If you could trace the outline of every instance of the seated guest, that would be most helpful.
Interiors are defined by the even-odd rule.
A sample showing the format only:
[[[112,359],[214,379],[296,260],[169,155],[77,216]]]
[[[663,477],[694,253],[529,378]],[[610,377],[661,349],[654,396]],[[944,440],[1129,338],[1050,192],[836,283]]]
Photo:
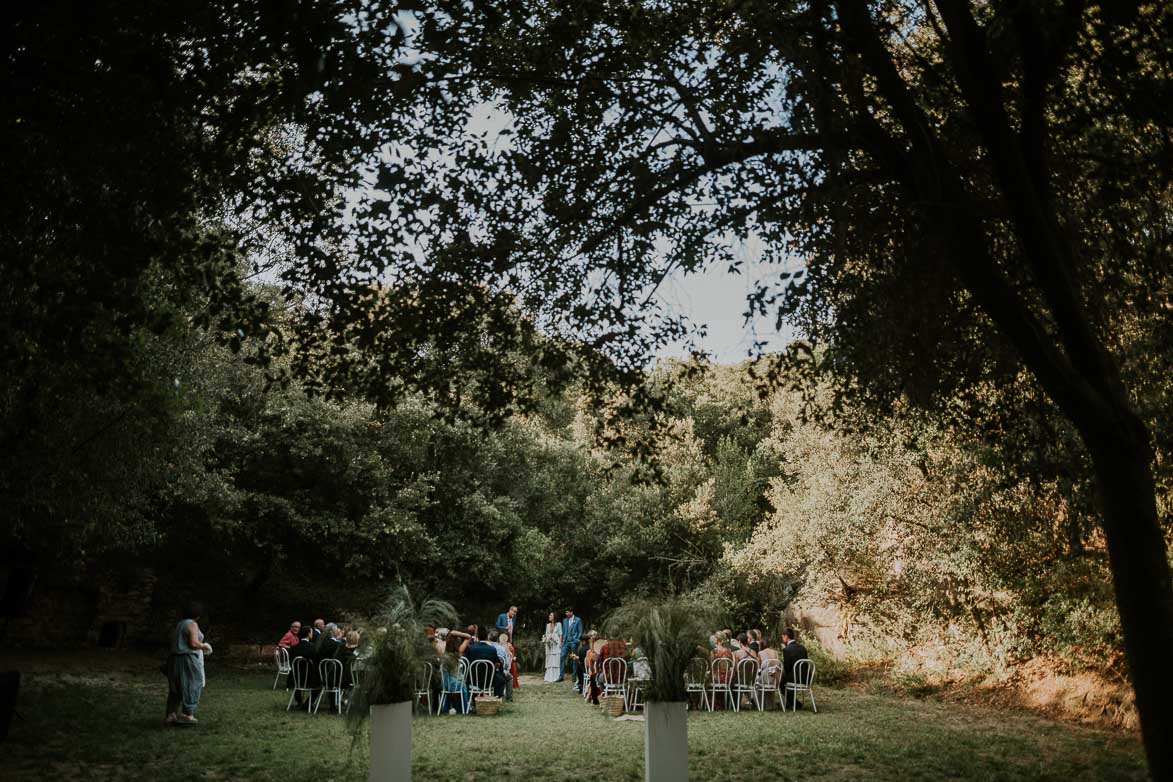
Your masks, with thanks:
[[[351,684],[351,671],[358,656],[361,637],[357,630],[351,630],[346,634],[343,642],[336,656],[343,664],[343,686],[348,688]]]
[[[631,677],[637,679],[650,679],[652,674],[650,664],[641,648],[632,649],[632,666]]]
[[[317,640],[323,633],[326,624],[324,620],[320,618],[314,620],[313,626],[314,634],[314,640]]]
[[[512,686],[513,690],[519,689],[518,666],[515,648],[508,634],[502,634],[499,640],[506,648],[510,656],[510,665],[508,674],[512,681]]]
[[[510,672],[511,672],[513,662],[513,656],[505,642],[502,642],[502,638],[507,640],[508,636],[494,629],[489,631],[490,643],[498,650],[505,682],[504,689],[506,701],[511,701],[513,692],[513,680]]]
[[[795,681],[794,674],[794,664],[800,660],[809,659],[806,648],[798,642],[797,633],[792,627],[787,627],[782,634],[783,649],[782,654],[784,670],[783,675],[783,684]],[[795,698],[793,692],[790,697],[791,703],[784,703],[784,707],[791,707]]]
[[[757,652],[752,648],[747,633],[742,632],[737,638],[737,642],[733,652],[735,664],[739,663],[741,660],[749,658],[760,662]]]
[[[470,635],[456,629],[442,633],[445,637],[445,652],[441,659],[440,670],[441,695],[443,701],[437,701],[437,709],[444,713],[456,712],[462,715],[465,711],[465,705],[469,697],[467,683],[458,676],[459,659],[464,657],[471,640]],[[455,698],[459,703],[452,703]]]
[[[500,652],[496,647],[485,640],[486,634],[484,629],[477,627],[476,639],[470,642],[465,650],[464,655],[469,661],[470,665],[479,660],[486,660],[494,665],[494,673],[491,684],[492,693],[498,697],[503,697],[505,690],[505,681],[502,669],[502,660]]]
[[[324,628],[320,636],[316,639],[314,650],[315,664],[325,659],[334,659],[343,643],[343,632],[335,623],[328,623]]]
[[[349,699],[351,689],[353,685],[353,677],[352,672],[359,653],[360,635],[357,630],[350,630],[345,636],[344,642],[338,652],[337,656],[343,667],[342,671],[341,684],[344,691],[344,702]]]
[[[573,662],[572,673],[574,680],[574,692],[584,692],[586,688],[586,680],[585,667],[586,657],[590,649],[591,642],[593,635],[589,634],[580,639],[577,647],[573,649],[570,656]]]
[[[433,646],[435,647],[437,657],[442,657],[446,652],[446,644],[449,633],[448,628],[442,628],[437,629],[433,642]]]
[[[710,659],[715,660],[721,658],[733,658],[733,652],[729,649],[727,645],[730,640],[725,631],[721,631],[716,634],[716,645],[713,650]],[[714,671],[713,678],[714,683],[725,683],[729,682],[732,676],[732,667],[728,671],[722,670]],[[728,708],[730,705],[724,702],[725,694],[721,693],[723,708]],[[716,699],[716,693],[714,693],[712,698]]]
[[[306,625],[302,630],[301,635],[296,646],[290,649],[291,670],[287,677],[287,689],[293,688],[295,683],[293,668],[293,663],[297,658],[304,657],[310,659],[310,676],[307,685],[311,687],[316,680],[317,675],[315,670],[316,664],[313,658],[314,645],[313,640],[314,634],[312,626]],[[301,691],[295,693],[295,704],[302,705]]]
[[[301,628],[301,623],[298,621],[293,621],[287,631],[282,637],[277,646],[284,647],[290,649],[298,645]]]
[[[584,697],[589,698],[590,702],[597,705],[600,689],[601,667],[599,660],[600,654],[606,643],[605,639],[598,638],[596,631],[591,631],[589,635],[591,642],[590,648],[585,657],[585,686]]]
[[[759,679],[761,683],[771,688],[776,684],[780,689],[782,682],[782,673],[780,669],[771,675],[767,669],[767,665],[772,662],[779,662],[780,658],[777,652],[769,643],[765,638],[760,641],[759,657],[761,666],[759,674]]]

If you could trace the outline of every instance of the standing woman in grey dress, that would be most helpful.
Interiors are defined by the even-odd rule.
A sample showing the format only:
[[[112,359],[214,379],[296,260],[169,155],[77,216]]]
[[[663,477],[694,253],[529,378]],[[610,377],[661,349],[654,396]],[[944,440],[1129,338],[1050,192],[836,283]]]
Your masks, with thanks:
[[[202,614],[202,606],[198,603],[191,603],[185,608],[182,619],[176,627],[171,643],[166,672],[169,687],[165,725],[194,725],[197,721],[194,715],[205,683],[203,655],[212,653],[212,646],[204,642],[204,636],[197,623]]]

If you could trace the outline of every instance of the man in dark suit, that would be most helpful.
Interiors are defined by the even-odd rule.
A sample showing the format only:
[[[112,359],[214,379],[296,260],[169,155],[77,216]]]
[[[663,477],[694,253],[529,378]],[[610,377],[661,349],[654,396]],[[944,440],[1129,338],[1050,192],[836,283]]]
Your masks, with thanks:
[[[335,623],[327,623],[321,633],[313,643],[311,653],[313,664],[311,675],[311,680],[316,682],[315,689],[321,688],[322,684],[319,665],[324,659],[336,659],[343,644],[343,632]],[[333,703],[335,696],[331,695],[331,707]]]
[[[798,641],[796,631],[791,627],[786,627],[782,633],[783,648],[782,652],[783,662],[783,685],[790,682],[794,681],[794,664],[800,660],[809,659],[807,649]],[[794,692],[788,695],[789,702],[784,701],[784,708],[793,708]]]
[[[494,673],[491,685],[494,696],[503,697],[505,693],[505,679],[502,670],[503,666],[497,648],[492,644],[486,642],[486,630],[482,627],[476,627],[476,639],[468,644],[464,655],[468,660],[470,665],[478,660],[487,660],[494,665]]]

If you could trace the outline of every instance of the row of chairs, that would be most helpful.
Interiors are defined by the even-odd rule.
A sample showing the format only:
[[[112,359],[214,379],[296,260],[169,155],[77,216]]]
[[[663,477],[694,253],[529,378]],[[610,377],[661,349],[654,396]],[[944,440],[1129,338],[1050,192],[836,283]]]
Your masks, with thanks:
[[[745,658],[735,663],[731,658],[719,657],[707,662],[701,658],[694,658],[685,676],[686,692],[699,694],[702,706],[711,712],[715,708],[718,694],[722,695],[722,704],[731,704],[734,711],[740,711],[742,696],[747,696],[760,712],[764,710],[767,696],[773,694],[785,705],[785,698],[790,701],[792,710],[796,709],[799,697],[809,700],[813,711],[818,712],[813,690],[815,663],[808,659],[795,662],[792,680],[783,684],[783,666],[780,660],[769,660],[762,666],[754,658]],[[602,695],[623,695],[625,711],[633,711],[641,705],[642,680],[629,675],[627,660],[618,657],[605,660],[602,665]],[[645,657],[635,663],[648,663]]]
[[[323,659],[318,664],[319,688],[310,688],[310,677],[313,665],[310,659],[302,656],[291,660],[288,650],[283,647],[277,647],[275,654],[277,673],[273,687],[275,689],[283,676],[292,675],[294,681],[286,711],[289,711],[299,693],[305,693],[307,713],[317,714],[322,698],[328,694],[333,695],[337,713],[342,714],[343,689],[342,682],[344,668],[341,661],[334,659]],[[351,688],[358,685],[361,675],[359,666],[351,666]],[[346,708],[349,712],[349,701]]]
[[[769,660],[763,665],[753,658],[745,658],[736,662],[727,657],[718,657],[707,663],[701,658],[694,659],[686,673],[686,692],[700,694],[702,706],[711,712],[715,709],[717,695],[721,694],[725,705],[731,704],[735,712],[739,711],[743,696],[747,696],[760,712],[764,710],[767,695],[773,694],[785,704],[788,699],[792,710],[796,710],[800,695],[809,700],[813,711],[818,712],[813,690],[815,663],[808,659],[795,661],[792,679],[783,685],[783,663],[778,660]]]
[[[307,712],[316,714],[324,695],[334,695],[338,712],[342,712],[342,685],[343,667],[340,661],[333,659],[320,660],[318,667],[320,688],[311,688],[309,684],[312,662],[305,657],[291,659],[288,650],[278,646],[274,654],[277,671],[273,686],[275,690],[282,679],[292,673],[293,685],[287,710],[291,708],[299,692],[307,694]],[[452,696],[460,696],[462,711],[467,714],[471,708],[471,699],[479,695],[492,695],[495,668],[489,660],[478,660],[471,663],[467,658],[461,657],[456,674],[446,676],[437,700],[435,713],[439,714]],[[415,688],[415,705],[426,705],[428,714],[432,712],[432,680],[435,669],[431,663],[426,663]],[[356,665],[351,668],[351,687],[357,686],[361,677],[361,667]],[[346,711],[351,707],[347,701]]]
[[[442,676],[442,684],[436,707],[436,714],[443,714],[444,707],[450,704],[451,696],[459,696],[463,713],[468,714],[471,709],[473,699],[479,696],[492,696],[495,667],[493,663],[487,660],[478,660],[470,662],[467,658],[461,656],[455,673]],[[428,662],[425,666],[426,671],[417,687],[417,702],[421,699],[426,699],[430,712],[431,702],[431,690],[430,685],[433,668]]]

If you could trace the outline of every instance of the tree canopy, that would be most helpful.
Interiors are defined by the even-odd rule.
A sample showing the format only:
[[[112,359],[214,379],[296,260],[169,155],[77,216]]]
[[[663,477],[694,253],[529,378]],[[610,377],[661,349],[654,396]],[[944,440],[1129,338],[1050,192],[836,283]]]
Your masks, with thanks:
[[[1091,502],[1103,533],[1150,765],[1157,778],[1171,774],[1173,604],[1165,503],[1169,357],[1170,4],[1164,3],[1017,3],[710,0],[483,4],[428,0],[389,5],[335,3],[203,3],[166,8],[114,1],[88,12],[63,2],[16,10],[3,35],[3,280],[3,484],[16,529],[85,524],[85,498],[113,478],[93,465],[87,482],[63,481],[58,452],[75,452],[140,409],[161,410],[164,361],[144,361],[140,347],[193,325],[267,370],[261,384],[294,377],[310,393],[393,405],[413,400],[491,422],[537,409],[576,382],[605,414],[593,424],[602,439],[644,454],[653,435],[672,433],[671,382],[648,382],[647,361],[657,347],[694,333],[681,317],[658,306],[655,291],[668,275],[739,263],[731,244],[753,234],[769,259],[798,258],[803,268],[755,291],[746,310],[796,327],[809,339],[754,365],[763,381],[812,389],[815,376],[829,377],[840,424],[927,414],[935,427],[986,443],[1022,477],[1044,472],[1068,498]],[[773,478],[749,463],[740,421],[706,446],[723,537],[744,541],[767,505],[729,496]],[[256,491],[279,476],[244,448],[229,457]],[[341,498],[300,498],[295,512],[307,522],[345,507]],[[76,383],[98,420],[82,434],[67,423]],[[167,473],[135,459],[117,468],[159,486]],[[280,414],[328,437],[329,427],[293,409]],[[244,283],[250,273],[280,284],[277,298]],[[393,516],[403,508],[373,489],[367,499]],[[333,473],[342,482],[381,468],[372,463]],[[690,518],[703,530],[710,510],[695,496]],[[77,504],[56,502],[76,487]]]

